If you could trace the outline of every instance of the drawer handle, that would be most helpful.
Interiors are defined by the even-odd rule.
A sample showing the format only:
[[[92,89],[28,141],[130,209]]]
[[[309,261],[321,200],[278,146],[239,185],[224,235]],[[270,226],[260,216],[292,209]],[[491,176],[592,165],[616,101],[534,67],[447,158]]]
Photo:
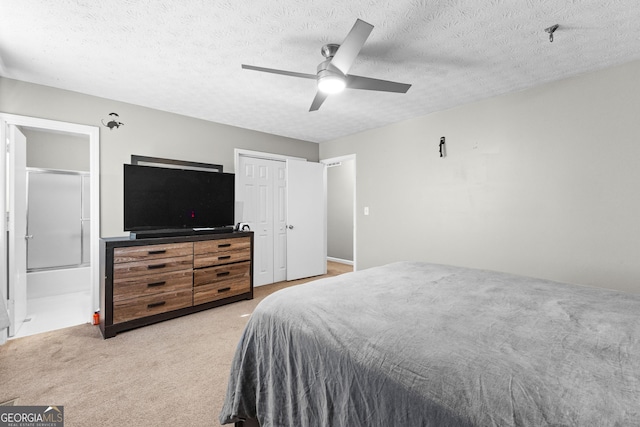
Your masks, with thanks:
[[[221,272],[217,273],[217,277],[221,277],[230,275],[230,272],[228,271],[224,271],[226,272]]]
[[[162,302],[151,303],[147,305],[148,310],[149,309],[162,306],[166,304],[166,301],[160,301]]]
[[[229,287],[225,287],[227,288],[222,288],[218,290],[218,293],[227,292],[225,291],[229,291],[232,289]]]
[[[152,251],[148,251],[148,254],[151,255],[163,254],[166,253],[166,250],[154,250]]]
[[[226,243],[224,244],[219,244],[218,246],[219,248],[230,247],[231,245],[231,243]]]
[[[166,267],[166,264],[164,263],[162,264],[148,265],[147,268],[150,269],[160,269]]]
[[[232,257],[229,255],[225,256],[220,256],[219,255],[218,260],[230,259]]]
[[[156,282],[147,284],[148,287],[155,287],[162,286],[166,284],[166,281],[162,281],[160,282]]]

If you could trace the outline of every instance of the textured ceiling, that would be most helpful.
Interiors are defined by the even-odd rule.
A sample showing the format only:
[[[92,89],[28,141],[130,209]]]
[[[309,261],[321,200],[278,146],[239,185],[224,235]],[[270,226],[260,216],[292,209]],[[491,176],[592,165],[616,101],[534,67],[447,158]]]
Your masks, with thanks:
[[[235,0],[0,0],[0,76],[99,96],[217,122],[315,142],[325,141],[470,102],[640,58],[640,2],[636,0],[385,0],[323,0],[274,0],[268,1]],[[353,90],[329,97],[318,112],[307,112],[316,91],[315,81],[240,69],[241,63],[313,74],[323,58],[319,49],[326,43],[341,43],[358,17],[375,26],[349,73],[413,84],[407,95]],[[552,44],[543,29],[559,23]]]

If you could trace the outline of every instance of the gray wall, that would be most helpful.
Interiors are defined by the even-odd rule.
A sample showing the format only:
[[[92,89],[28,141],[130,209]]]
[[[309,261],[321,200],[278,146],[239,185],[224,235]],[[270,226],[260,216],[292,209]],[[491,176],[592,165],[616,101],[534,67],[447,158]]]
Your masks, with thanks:
[[[75,171],[84,171],[88,172],[90,168],[89,160],[90,156],[90,148],[88,136],[57,132],[50,132],[25,128],[21,128],[27,139],[27,167],[49,169],[57,169]]]
[[[320,157],[324,159],[353,153],[357,154],[357,252],[359,269],[407,259],[490,269],[569,282],[640,292],[640,115],[640,60],[613,68],[482,101],[320,144]],[[437,152],[440,136],[446,136],[448,157],[440,158]],[[370,216],[363,216],[364,206],[370,207]]]
[[[327,169],[327,253],[329,257],[336,258],[348,261],[354,261],[353,246],[354,212],[354,205],[355,164],[355,160],[351,159],[341,161],[339,166],[332,166]]]
[[[123,235],[122,174],[122,164],[130,162],[130,154],[222,164],[226,172],[234,172],[234,149],[238,148],[301,157],[313,161],[318,161],[318,144],[239,128],[83,94],[0,77],[0,112],[57,120],[88,125],[100,126],[101,210],[101,237]],[[110,112],[117,112],[124,125],[118,129],[110,130],[101,124],[102,119],[108,120]]]

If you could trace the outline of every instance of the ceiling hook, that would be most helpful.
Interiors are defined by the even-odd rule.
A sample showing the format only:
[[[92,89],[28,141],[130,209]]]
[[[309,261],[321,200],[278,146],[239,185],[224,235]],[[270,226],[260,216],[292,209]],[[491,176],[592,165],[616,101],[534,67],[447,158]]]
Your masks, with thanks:
[[[549,33],[549,41],[552,42],[553,42],[554,38],[553,33],[558,29],[559,25],[557,24],[554,25],[545,29],[545,32]]]

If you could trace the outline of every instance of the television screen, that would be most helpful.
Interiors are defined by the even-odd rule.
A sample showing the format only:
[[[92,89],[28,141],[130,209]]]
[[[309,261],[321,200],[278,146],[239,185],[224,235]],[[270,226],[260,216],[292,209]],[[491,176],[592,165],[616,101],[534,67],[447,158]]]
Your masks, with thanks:
[[[231,226],[234,222],[234,199],[235,185],[234,174],[227,173],[133,165],[124,164],[124,231],[133,231],[167,229],[210,228]]]

